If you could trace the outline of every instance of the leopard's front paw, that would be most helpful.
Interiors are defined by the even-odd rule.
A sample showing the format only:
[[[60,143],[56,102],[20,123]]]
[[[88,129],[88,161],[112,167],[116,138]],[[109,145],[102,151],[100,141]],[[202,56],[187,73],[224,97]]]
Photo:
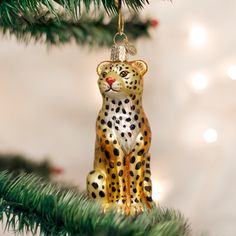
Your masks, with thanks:
[[[130,215],[137,215],[141,214],[144,210],[144,205],[141,203],[132,203],[130,207]]]

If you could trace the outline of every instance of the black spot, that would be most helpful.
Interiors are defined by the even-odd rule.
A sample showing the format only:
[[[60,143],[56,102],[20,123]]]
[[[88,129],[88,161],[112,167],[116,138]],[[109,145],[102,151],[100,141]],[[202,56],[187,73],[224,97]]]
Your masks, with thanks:
[[[131,110],[135,110],[135,105],[132,105],[131,108]]]
[[[126,121],[129,122],[131,121],[131,118],[127,118]]]
[[[145,190],[149,192],[151,192],[151,186],[145,186]]]
[[[122,104],[122,102],[120,100],[118,104],[120,107]]]
[[[117,162],[117,166],[121,166],[121,162]]]
[[[123,170],[120,170],[118,174],[120,176],[124,175],[123,174]]]
[[[148,143],[146,140],[144,143],[145,147]]]
[[[134,163],[135,161],[135,156],[132,156],[130,160],[130,163]]]
[[[114,120],[116,120],[116,117],[114,116],[111,118]]]
[[[122,116],[120,116],[119,119],[122,120]]]
[[[114,163],[112,162],[109,163],[110,168],[114,168]]]
[[[116,175],[114,174],[112,174],[112,179],[115,179],[116,177]]]
[[[92,186],[95,188],[93,189],[97,189],[98,188],[98,184],[94,182],[93,181]]]
[[[105,116],[108,116],[108,113],[106,111],[105,114],[104,112]]]
[[[108,146],[109,143],[109,140],[105,140],[105,142]]]
[[[117,144],[117,141],[115,140],[114,139],[113,144]]]
[[[135,199],[135,202],[138,203],[139,203],[139,201],[136,197]]]
[[[113,152],[115,156],[119,156],[119,150],[116,148],[114,148]]]
[[[106,132],[107,130],[108,129],[103,129],[103,132]]]
[[[128,132],[129,137],[133,136],[132,135],[132,133],[130,132]]]
[[[95,200],[96,196],[96,195],[93,191],[92,193],[92,196]]]
[[[139,115],[135,114],[134,119],[137,120],[138,120],[138,116]]]
[[[124,186],[123,189],[123,191],[126,191],[126,186]]]
[[[122,110],[123,114],[126,114],[126,110],[123,108]]]
[[[140,176],[138,174],[136,177],[136,180],[138,180]]]
[[[114,187],[112,187],[112,192],[116,192],[116,188]]]
[[[147,134],[147,131],[144,131],[144,135],[147,136],[148,132]]]
[[[110,159],[110,154],[106,149],[105,151],[105,155],[107,159]]]
[[[110,121],[108,121],[107,124],[109,128],[112,128],[112,122]]]
[[[121,136],[124,137],[124,133],[122,131]]]
[[[116,125],[115,128],[118,132],[119,128],[118,125],[117,127]]]
[[[106,123],[104,119],[102,119],[101,122],[102,125]]]
[[[135,129],[135,125],[133,123],[130,127],[131,130],[134,130]]]
[[[109,110],[109,105],[106,105],[106,110]]]
[[[125,99],[125,101],[124,101],[126,104],[129,103],[129,99]]]
[[[115,100],[112,100],[112,103],[115,104],[116,104]]]
[[[132,99],[135,100],[136,96],[135,94]]]
[[[141,167],[141,162],[138,162],[135,167],[136,170],[139,170]]]
[[[98,179],[103,179],[103,176],[102,175],[98,175]]]
[[[95,173],[95,170],[94,170],[89,173],[91,175]]]
[[[116,113],[118,113],[120,111],[120,107],[117,107],[116,109]]]
[[[130,171],[130,176],[132,176],[133,178],[134,174],[133,171]]]
[[[105,197],[105,193],[102,191],[100,191],[99,194],[100,197]]]
[[[140,156],[142,156],[144,152],[144,149],[141,149],[137,154]]]
[[[152,202],[152,197],[146,197],[147,201]]]
[[[137,193],[137,189],[135,187],[133,190],[134,193]]]
[[[150,178],[149,177],[145,177],[144,180],[148,182],[150,181]]]

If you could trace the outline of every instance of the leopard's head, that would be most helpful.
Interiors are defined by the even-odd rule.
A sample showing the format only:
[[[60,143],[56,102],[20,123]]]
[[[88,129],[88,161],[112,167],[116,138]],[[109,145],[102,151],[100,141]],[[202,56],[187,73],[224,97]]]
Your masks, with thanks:
[[[99,64],[97,68],[97,72],[99,76],[98,83],[100,91],[103,97],[108,97],[116,99],[121,99],[135,94],[137,96],[142,96],[143,88],[143,77],[147,70],[147,65],[144,61],[138,60],[137,61],[127,62],[116,62],[106,61]]]

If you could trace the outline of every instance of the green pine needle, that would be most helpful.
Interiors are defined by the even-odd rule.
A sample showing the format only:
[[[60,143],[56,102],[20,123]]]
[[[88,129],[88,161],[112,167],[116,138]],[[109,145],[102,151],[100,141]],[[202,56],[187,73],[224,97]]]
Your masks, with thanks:
[[[30,160],[22,155],[16,154],[0,154],[0,171],[2,171],[6,170],[12,173],[16,176],[23,172],[26,173],[33,173],[37,175],[42,176],[49,179],[51,175],[52,169],[53,169],[50,163],[46,160],[42,161],[43,162],[38,162]]]
[[[116,32],[116,25],[117,19],[116,17],[112,18],[109,22],[105,22],[104,15],[91,19],[86,15],[82,15],[79,20],[74,21],[70,19],[68,21],[65,16],[61,15],[59,21],[56,17],[51,17],[49,13],[41,15],[15,15],[12,13],[9,17],[5,15],[10,10],[6,7],[7,11],[2,11],[2,15],[0,10],[0,31],[2,31],[4,35],[14,35],[19,40],[27,43],[30,41],[46,43],[50,45],[59,45],[75,41],[78,45],[100,46],[110,46],[112,43],[113,37]],[[151,27],[149,20],[141,20],[136,14],[129,19],[127,19],[126,26],[126,30],[128,37],[132,40],[142,37],[149,37],[148,29]]]
[[[87,198],[84,194],[69,188],[65,189],[57,185],[51,184],[31,175],[23,175],[15,177],[6,172],[0,172],[0,218],[5,224],[7,230],[12,229],[17,233],[25,233],[30,232],[33,234],[39,233],[41,235],[53,235],[57,236],[64,235],[86,235],[93,236],[91,235],[137,236],[141,235],[154,236],[181,236],[188,235],[189,231],[189,225],[182,215],[178,211],[157,207],[150,211],[147,210],[142,214],[136,217],[126,217],[114,212],[103,214],[98,203]]]
[[[6,15],[10,16],[11,12],[22,14],[33,13],[38,13],[42,11],[42,9],[47,9],[50,13],[55,15],[59,14],[61,8],[68,13],[76,17],[84,11],[89,12],[92,10],[98,11],[105,9],[108,14],[112,14],[117,12],[114,0],[19,0],[21,1],[15,0],[0,0],[0,6],[3,10],[5,7],[10,8],[12,12],[6,11]],[[123,3],[131,10],[137,11],[143,7],[149,1],[145,0],[123,0]]]

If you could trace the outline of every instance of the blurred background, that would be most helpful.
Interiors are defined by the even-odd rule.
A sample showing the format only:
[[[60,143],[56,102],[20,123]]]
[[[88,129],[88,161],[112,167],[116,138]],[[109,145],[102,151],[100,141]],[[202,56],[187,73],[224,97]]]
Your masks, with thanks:
[[[137,59],[144,59],[149,65],[149,72],[145,78],[144,107],[151,124],[153,135],[151,152],[152,160],[153,198],[162,205],[179,209],[191,222],[194,236],[202,232],[212,236],[236,236],[236,190],[235,186],[236,172],[236,29],[236,0],[176,0],[172,4],[166,1],[154,1],[142,11],[143,16],[151,16],[159,21],[158,28],[151,32],[152,40],[139,40],[136,45],[138,49]],[[100,61],[109,59],[110,49],[90,49],[72,44],[58,48],[48,48],[44,45],[19,43],[13,38],[0,37],[0,153],[21,153],[39,161],[44,160],[47,156],[53,165],[62,168],[63,172],[56,180],[79,186],[84,191],[86,187],[85,181],[87,173],[92,169],[94,155],[95,127],[96,116],[101,106],[101,98],[97,85],[96,67]],[[0,235],[10,235],[1,231]]]

